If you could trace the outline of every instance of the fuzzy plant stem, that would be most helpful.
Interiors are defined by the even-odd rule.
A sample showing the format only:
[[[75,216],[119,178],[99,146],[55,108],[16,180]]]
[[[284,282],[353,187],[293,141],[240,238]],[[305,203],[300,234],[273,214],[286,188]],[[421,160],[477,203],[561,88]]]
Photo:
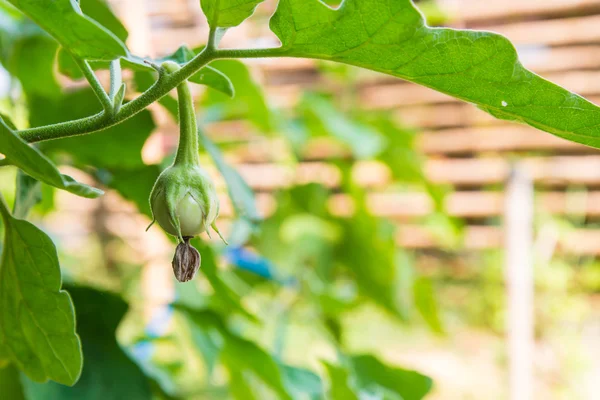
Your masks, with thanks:
[[[185,81],[177,86],[180,133],[179,143],[174,165],[199,165],[199,155],[197,125],[193,101],[188,82]],[[173,62],[166,62],[161,65],[168,73],[173,73],[179,70],[180,66]]]

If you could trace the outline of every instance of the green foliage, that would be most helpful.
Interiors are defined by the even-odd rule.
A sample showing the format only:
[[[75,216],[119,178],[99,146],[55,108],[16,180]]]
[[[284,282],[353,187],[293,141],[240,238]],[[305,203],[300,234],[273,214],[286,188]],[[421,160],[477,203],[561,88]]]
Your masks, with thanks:
[[[301,397],[307,392],[313,399],[321,393],[321,385],[318,377],[306,370],[285,365],[279,362],[264,350],[252,342],[231,331],[217,314],[206,310],[195,310],[182,305],[176,305],[177,310],[186,315],[191,328],[192,336],[199,349],[207,349],[206,339],[210,340],[211,344],[208,348],[213,358],[218,357],[230,374],[230,390],[233,398],[243,400],[251,398],[263,398],[264,394],[263,389],[255,384],[250,377],[257,379],[276,395],[278,399],[293,399]]]
[[[75,331],[75,319],[73,307],[70,297],[61,287],[60,269],[55,247],[50,238],[43,232],[27,221],[16,219],[11,216],[3,198],[0,198],[0,211],[4,223],[5,235],[0,274],[0,342],[7,350],[7,354],[14,363],[34,381],[44,382],[50,379],[66,385],[72,385],[78,380],[82,366],[81,345]]]
[[[345,0],[339,9],[334,10],[318,0],[281,0],[271,22],[271,28],[283,43],[281,55],[297,57],[315,58],[345,63],[381,72],[423,85],[477,105],[497,118],[520,121],[569,140],[600,148],[598,126],[600,112],[596,106],[581,97],[545,80],[524,68],[519,61],[513,45],[504,37],[494,33],[427,27],[422,16],[410,0]]]

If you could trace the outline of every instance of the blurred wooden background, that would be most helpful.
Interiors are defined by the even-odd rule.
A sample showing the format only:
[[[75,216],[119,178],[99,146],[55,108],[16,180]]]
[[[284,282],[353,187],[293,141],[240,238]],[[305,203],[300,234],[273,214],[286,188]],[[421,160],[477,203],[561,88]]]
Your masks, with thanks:
[[[465,249],[484,249],[502,247],[501,217],[504,205],[503,183],[507,178],[512,160],[522,160],[536,184],[536,211],[556,215],[579,215],[591,224],[589,228],[575,230],[557,240],[558,249],[569,253],[600,255],[600,229],[591,228],[600,218],[600,154],[597,150],[573,143],[523,125],[496,120],[472,105],[463,103],[429,89],[383,75],[357,82],[356,89],[365,108],[392,110],[399,123],[418,129],[418,147],[426,156],[425,171],[433,182],[451,185],[456,191],[446,198],[446,208],[451,215],[465,219],[468,224],[465,239]],[[599,104],[600,100],[600,0],[507,0],[500,2],[483,2],[479,0],[439,0],[439,6],[449,15],[449,26],[489,30],[504,34],[516,45],[524,65],[543,76]],[[113,0],[116,9],[130,29],[129,45],[136,54],[159,56],[172,51],[183,42],[191,46],[201,44],[207,34],[207,26],[196,0]],[[228,155],[256,191],[262,209],[266,212],[274,206],[271,192],[296,180],[305,181],[316,180],[335,187],[339,178],[327,163],[328,148],[314,148],[298,168],[276,164],[276,144],[265,146],[265,140],[252,135],[242,122],[213,124],[208,128],[215,141],[225,137],[247,140],[248,148]],[[433,206],[427,196],[421,193],[392,193],[384,191],[390,180],[385,168],[375,163],[362,163],[361,182],[371,190],[370,204],[375,213],[402,222],[398,235],[398,244],[412,248],[434,248],[440,245],[436,238],[416,222],[418,218],[431,213]],[[313,60],[276,59],[249,61],[275,105],[293,106],[303,91],[325,84]],[[223,47],[260,47],[277,45],[277,39],[269,32],[267,21],[277,2],[266,0],[249,23],[229,31],[222,43]],[[231,213],[230,207],[224,206],[224,216]]]

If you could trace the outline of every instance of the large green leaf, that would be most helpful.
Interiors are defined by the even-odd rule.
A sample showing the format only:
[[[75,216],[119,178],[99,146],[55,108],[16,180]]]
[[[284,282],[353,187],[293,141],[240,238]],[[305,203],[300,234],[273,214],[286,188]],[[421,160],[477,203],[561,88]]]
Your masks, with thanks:
[[[201,0],[201,6],[208,20],[209,24],[213,29],[220,28],[228,28],[236,26],[240,24],[254,13],[255,8],[265,0]]]
[[[541,78],[523,67],[512,44],[504,37],[495,33],[427,27],[423,18],[410,0],[345,0],[338,9],[332,9],[319,0],[280,0],[278,8],[271,21],[271,28],[283,43],[281,56],[316,58],[346,63],[385,73],[426,86],[474,104],[498,118],[517,120],[567,139],[600,148],[600,109],[585,99]]]
[[[54,98],[59,95],[61,90],[54,73],[54,63],[57,47],[56,43],[49,37],[39,32],[39,34],[33,35],[28,35],[20,38],[13,43],[8,61],[6,67],[12,75],[19,79],[24,91],[27,95],[34,94]]]
[[[0,341],[7,350],[11,360],[34,381],[44,382],[50,379],[66,385],[72,385],[78,380],[82,366],[81,346],[75,330],[75,317],[72,303],[69,294],[61,290],[61,275],[56,250],[50,238],[43,232],[27,221],[17,219],[11,216],[4,201],[0,197],[0,213],[4,222],[5,240],[0,268]]]
[[[79,3],[83,13],[94,20],[114,34],[119,39],[124,42],[125,42],[128,36],[127,30],[118,17],[115,16],[106,0],[80,0]]]
[[[61,45],[80,58],[90,60],[112,60],[122,56],[127,56],[128,52],[125,46],[115,35],[95,21],[83,14],[77,1],[71,0],[58,0],[50,1],[28,0],[8,0],[12,4],[37,23],[55,38]]]
[[[119,19],[114,14],[105,0],[80,0],[80,6],[84,14],[97,22],[113,34],[124,43],[128,36],[128,32]],[[83,79],[83,74],[80,68],[74,61],[68,50],[61,48],[58,53],[58,64],[60,72],[74,79]],[[89,63],[95,69],[109,69],[110,61],[94,61]],[[134,58],[134,55],[127,58]]]
[[[91,400],[117,399],[121,398],[131,400],[144,400],[152,398],[149,381],[137,365],[126,355],[117,342],[115,335],[117,327],[127,311],[128,306],[119,296],[106,292],[101,292],[90,288],[70,286],[68,289],[76,306],[78,326],[78,332],[82,342],[85,364],[79,381],[72,388],[54,383],[38,384],[26,379],[23,381],[28,399],[33,400],[78,400],[82,399]]]
[[[101,190],[93,188],[87,185],[76,182],[71,177],[61,174],[53,163],[35,148],[29,145],[10,129],[4,122],[0,120],[0,153],[4,154],[11,163],[20,168],[26,173],[32,177],[40,181],[83,197],[91,198],[95,198],[103,194]]]
[[[19,380],[19,373],[15,366],[11,364],[4,366],[0,366],[0,390],[3,398],[9,400],[25,400],[23,389]]]

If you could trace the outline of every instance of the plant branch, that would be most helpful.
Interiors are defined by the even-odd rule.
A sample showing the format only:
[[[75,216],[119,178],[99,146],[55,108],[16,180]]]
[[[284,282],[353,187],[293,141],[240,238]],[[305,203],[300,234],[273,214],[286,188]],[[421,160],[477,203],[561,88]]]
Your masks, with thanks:
[[[106,110],[95,115],[76,120],[45,126],[26,129],[18,132],[24,140],[30,143],[81,135],[103,130],[118,124],[140,112],[167,94],[210,62],[217,59],[234,58],[256,58],[285,56],[285,50],[279,48],[267,49],[227,50],[217,50],[207,47],[177,71],[169,74],[159,74],[158,80],[147,90],[135,99],[122,106],[119,112],[112,114]],[[102,88],[103,93],[108,97]]]
[[[98,79],[93,70],[87,61],[80,58],[74,55],[72,55],[73,58],[89,83],[100,102],[103,108],[107,113],[111,113],[113,109],[112,101],[110,99],[108,95],[100,83]],[[112,64],[111,69],[112,71]],[[112,72],[111,75],[112,78]]]
[[[217,51],[218,58],[231,58],[235,59],[244,58],[262,58],[285,57],[286,49],[282,48],[265,48],[263,49],[223,49]]]
[[[210,50],[208,51],[213,51],[217,50],[218,45],[217,40],[217,29],[215,28],[211,28],[209,32],[209,35],[206,47]]]
[[[118,59],[112,61],[110,65],[110,86],[109,97],[112,104],[114,101],[114,99],[122,84],[122,80],[120,60]]]

